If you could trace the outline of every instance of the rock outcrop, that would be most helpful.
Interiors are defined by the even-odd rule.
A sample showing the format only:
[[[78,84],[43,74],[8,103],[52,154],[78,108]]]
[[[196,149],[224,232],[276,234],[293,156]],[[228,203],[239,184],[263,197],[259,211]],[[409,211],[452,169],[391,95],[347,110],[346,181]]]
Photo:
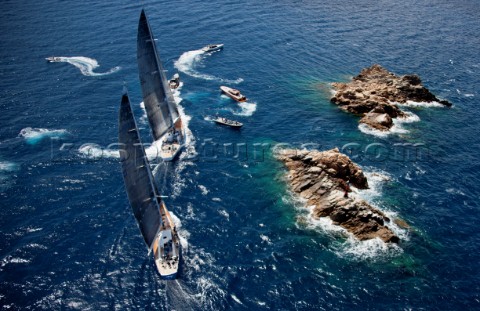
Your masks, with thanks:
[[[348,195],[351,185],[359,189],[368,189],[368,182],[362,170],[345,155],[336,148],[331,150],[322,152],[316,151],[295,150],[291,149],[278,152],[276,156],[289,170],[288,177],[291,189],[309,202],[307,206],[313,206],[312,214],[314,218],[329,217],[336,224],[346,229],[360,240],[366,240],[378,237],[385,242],[397,243],[400,239],[384,224],[391,221],[386,215],[363,200]]]
[[[379,130],[385,131],[389,129],[393,126],[393,119],[398,118],[405,117],[405,113],[396,106],[393,102],[404,103],[408,101],[423,102],[438,102],[449,107],[452,105],[448,101],[440,100],[421,84],[421,79],[416,75],[397,76],[376,64],[368,68],[363,69],[359,75],[353,78],[351,82],[347,83],[332,83],[335,93],[331,100],[343,110],[364,117],[359,121]]]

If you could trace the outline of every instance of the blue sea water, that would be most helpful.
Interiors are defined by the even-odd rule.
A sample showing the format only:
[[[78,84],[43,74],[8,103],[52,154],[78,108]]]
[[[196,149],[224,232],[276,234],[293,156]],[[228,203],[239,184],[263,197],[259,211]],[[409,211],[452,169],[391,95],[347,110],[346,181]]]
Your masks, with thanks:
[[[479,163],[479,112],[480,59],[477,52],[480,45],[480,4],[475,1],[249,1],[60,1],[16,1],[1,1],[0,20],[0,303],[2,309],[94,310],[111,309],[208,310],[471,310],[480,308]],[[179,71],[183,82],[179,97],[195,142],[176,164],[158,166],[154,172],[171,211],[175,214],[184,246],[184,266],[178,281],[161,281],[135,224],[125,193],[116,151],[118,110],[123,83],[127,84],[144,142],[151,140],[143,109],[136,60],[136,30],[141,7],[146,9],[168,77]],[[321,150],[348,145],[353,158],[369,174],[372,188],[364,196],[375,206],[408,222],[411,230],[398,230],[402,240],[397,248],[376,242],[356,242],[326,222],[310,221],[302,204],[288,193],[282,166],[271,158],[271,146],[281,143],[301,148],[302,143]],[[418,73],[431,92],[455,104],[451,109],[435,107],[405,107],[421,120],[399,125],[392,135],[380,136],[359,131],[357,117],[341,112],[329,102],[331,81],[346,81],[375,62],[398,74]],[[219,86],[225,84],[239,88],[250,99],[243,107],[219,95]],[[238,132],[212,123],[208,117],[217,114],[241,121],[245,126]],[[422,155],[402,157],[395,153],[400,144],[416,144]],[[196,50],[209,43],[225,43],[224,51],[203,55]],[[55,64],[44,61],[48,56],[69,57]]]

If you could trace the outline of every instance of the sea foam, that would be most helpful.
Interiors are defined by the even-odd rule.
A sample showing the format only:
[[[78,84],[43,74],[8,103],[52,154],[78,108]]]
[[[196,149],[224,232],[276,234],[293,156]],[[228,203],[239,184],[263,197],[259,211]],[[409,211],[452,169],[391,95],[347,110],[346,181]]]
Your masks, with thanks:
[[[415,114],[409,111],[402,111],[405,113],[405,117],[393,118],[393,126],[389,130],[385,131],[378,130],[371,127],[366,124],[362,123],[358,125],[359,130],[364,133],[367,134],[379,137],[386,137],[393,134],[405,134],[410,132],[404,128],[403,124],[407,123],[411,123],[420,121],[420,118]]]
[[[18,165],[16,163],[7,161],[0,161],[0,172],[12,172],[17,170],[18,169]]]
[[[104,149],[99,146],[100,145],[94,144],[83,144],[78,150],[79,154],[83,157],[90,159],[96,159],[94,160],[105,158],[120,158],[120,155],[119,150],[108,149]]]
[[[401,103],[395,102],[396,105],[408,107],[417,107],[436,108],[443,108],[447,106],[435,101],[431,102],[417,102],[408,100],[406,103]]]
[[[252,116],[256,110],[257,108],[257,104],[254,102],[240,102],[239,105],[241,109],[240,111],[232,111],[233,114],[240,116]]]
[[[398,245],[391,243],[385,243],[379,238],[363,241],[358,240],[354,235],[341,226],[334,224],[332,220],[328,217],[315,218],[313,214],[313,206],[308,206],[305,199],[299,197],[289,191],[287,196],[283,197],[283,201],[288,204],[293,204],[295,208],[299,213],[297,220],[297,226],[316,231],[321,232],[334,240],[331,249],[339,257],[351,260],[381,260],[397,256],[404,252]],[[359,190],[353,187],[350,196],[356,198],[365,200],[371,205],[385,213],[391,219],[397,218],[396,213],[379,207],[374,201],[381,196],[382,187],[387,182],[394,179],[391,175],[383,171],[376,169],[368,171],[368,168],[365,172],[365,174],[369,182],[370,189],[364,190]],[[409,240],[408,231],[399,227],[393,222],[386,222],[385,225],[390,229],[402,240]]]
[[[28,144],[34,145],[46,138],[61,138],[68,134],[68,131],[63,129],[55,129],[35,128],[28,127],[23,129],[19,132],[19,136],[24,138]]]

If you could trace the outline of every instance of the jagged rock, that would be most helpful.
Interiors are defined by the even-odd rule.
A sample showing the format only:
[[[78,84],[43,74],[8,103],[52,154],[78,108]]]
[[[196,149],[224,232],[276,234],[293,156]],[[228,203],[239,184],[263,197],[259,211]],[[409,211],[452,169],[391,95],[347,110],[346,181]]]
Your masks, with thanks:
[[[391,119],[405,116],[405,113],[394,104],[395,102],[404,103],[408,101],[425,102],[430,102],[435,101],[449,107],[452,104],[445,100],[440,100],[421,84],[420,76],[414,75],[397,76],[377,64],[368,68],[363,69],[359,75],[353,78],[350,83],[331,83],[336,93],[330,100],[339,106],[344,111],[364,117],[359,121],[376,129],[384,131],[388,130],[394,125]]]
[[[313,207],[312,214],[313,218],[330,217],[334,223],[345,228],[360,240],[379,238],[386,242],[399,242],[399,238],[384,224],[391,222],[389,218],[380,211],[361,199],[344,196],[350,191],[349,184],[359,189],[368,189],[368,181],[360,168],[336,148],[328,151],[310,151],[284,150],[276,154],[277,158],[284,163],[289,170],[288,174],[291,188],[296,193],[308,201],[308,205]]]
[[[373,112],[373,111],[366,114],[365,115],[359,122],[367,125],[373,128],[380,130],[385,131],[391,128],[393,124],[393,121],[391,117],[386,113],[381,113]]]

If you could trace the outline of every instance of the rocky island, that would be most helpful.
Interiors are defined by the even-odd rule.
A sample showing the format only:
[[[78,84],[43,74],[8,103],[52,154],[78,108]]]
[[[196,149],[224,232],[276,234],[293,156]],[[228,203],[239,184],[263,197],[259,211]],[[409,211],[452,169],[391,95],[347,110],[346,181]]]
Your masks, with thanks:
[[[311,151],[290,149],[281,151],[276,154],[276,158],[284,163],[288,170],[288,180],[292,191],[307,201],[307,205],[312,207],[312,217],[316,218],[325,217],[330,217],[334,224],[339,225],[347,230],[360,240],[379,238],[385,242],[399,243],[399,237],[385,225],[391,221],[386,215],[363,200],[347,194],[351,191],[350,185],[360,189],[368,189],[368,181],[360,167],[354,163],[345,155],[339,152],[338,148],[326,151]]]
[[[448,101],[440,100],[422,85],[420,77],[415,74],[411,75],[397,76],[376,63],[375,65],[368,68],[363,69],[359,75],[353,78],[351,82],[347,83],[331,83],[335,93],[330,101],[339,106],[343,110],[361,116],[360,122],[378,130],[385,131],[389,130],[393,125],[393,118],[405,118],[405,113],[394,103],[407,103],[407,101],[422,102],[437,102],[448,107],[452,105]]]

